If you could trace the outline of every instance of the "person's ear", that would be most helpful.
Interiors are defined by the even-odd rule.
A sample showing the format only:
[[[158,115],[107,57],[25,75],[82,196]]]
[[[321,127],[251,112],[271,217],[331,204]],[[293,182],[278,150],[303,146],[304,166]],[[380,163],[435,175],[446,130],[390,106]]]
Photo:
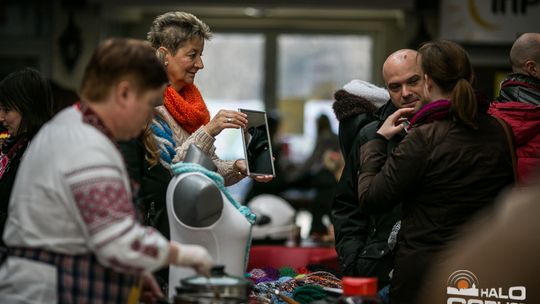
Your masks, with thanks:
[[[160,61],[166,66],[168,65],[168,58],[167,60],[168,51],[166,47],[161,46],[156,50],[156,54]]]
[[[123,108],[127,106],[131,97],[130,95],[134,93],[130,82],[125,80],[124,81],[120,81],[116,86],[115,95],[115,99],[116,103],[120,105]]]
[[[423,75],[424,79],[423,96],[424,94],[423,98],[428,99],[431,93],[433,86],[432,79],[426,74]]]
[[[528,74],[532,77],[539,79],[540,79],[540,72],[538,69],[536,61],[531,60],[527,60],[525,64],[525,69]]]
[[[433,82],[432,84],[432,79],[427,75],[429,74],[424,74],[424,86],[427,92],[430,92],[432,88]]]

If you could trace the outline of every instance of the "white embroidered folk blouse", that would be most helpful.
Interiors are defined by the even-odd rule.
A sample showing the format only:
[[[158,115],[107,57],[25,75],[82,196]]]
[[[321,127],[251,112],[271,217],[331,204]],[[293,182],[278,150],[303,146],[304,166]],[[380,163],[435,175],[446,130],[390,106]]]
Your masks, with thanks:
[[[45,249],[53,252],[73,255],[93,253],[104,266],[112,267],[119,271],[141,270],[152,271],[164,265],[168,252],[168,241],[151,227],[143,227],[136,219],[129,179],[122,156],[112,141],[96,128],[82,121],[82,116],[77,107],[71,107],[61,112],[38,133],[27,150],[18,172],[9,207],[9,218],[5,228],[4,239],[7,245],[13,247],[27,247]]]

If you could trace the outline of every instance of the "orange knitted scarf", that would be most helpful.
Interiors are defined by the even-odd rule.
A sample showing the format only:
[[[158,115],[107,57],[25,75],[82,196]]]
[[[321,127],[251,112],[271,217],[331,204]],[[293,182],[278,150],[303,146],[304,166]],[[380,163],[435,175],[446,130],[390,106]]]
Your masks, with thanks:
[[[199,91],[195,85],[191,84],[186,84],[179,92],[175,91],[170,85],[165,92],[164,101],[165,107],[179,125],[190,134],[191,134],[203,125],[210,121],[210,115],[205,103]]]

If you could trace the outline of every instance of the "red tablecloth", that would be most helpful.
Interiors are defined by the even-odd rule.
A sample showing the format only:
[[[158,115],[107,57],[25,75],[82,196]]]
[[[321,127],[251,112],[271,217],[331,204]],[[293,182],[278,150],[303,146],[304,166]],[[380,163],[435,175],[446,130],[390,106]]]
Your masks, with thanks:
[[[294,268],[301,267],[305,267],[310,264],[318,264],[339,271],[339,266],[336,253],[334,247],[294,247],[267,245],[257,245],[251,247],[247,271],[249,271],[254,268],[272,267],[273,268],[290,267]]]

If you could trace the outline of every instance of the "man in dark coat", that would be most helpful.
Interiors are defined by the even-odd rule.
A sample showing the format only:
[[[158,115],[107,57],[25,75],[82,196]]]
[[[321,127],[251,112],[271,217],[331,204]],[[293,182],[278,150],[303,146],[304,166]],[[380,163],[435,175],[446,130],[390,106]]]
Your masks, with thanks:
[[[335,93],[336,101],[333,106],[336,116],[340,122],[340,129],[339,133],[341,149],[346,162],[342,176],[338,184],[332,208],[332,214],[335,232],[336,246],[342,273],[349,276],[361,276],[378,277],[380,289],[390,283],[390,273],[393,268],[393,243],[389,244],[388,240],[394,226],[399,227],[401,207],[397,205],[392,211],[377,215],[363,213],[359,208],[357,196],[357,173],[361,166],[359,156],[358,147],[373,138],[381,123],[398,108],[415,107],[417,103],[423,99],[423,84],[422,71],[417,58],[417,51],[405,49],[395,52],[388,57],[383,66],[383,77],[389,93],[382,99],[387,102],[377,110],[371,102],[382,98],[374,98],[381,89],[367,83],[358,81],[349,83],[344,89]],[[388,146],[388,154],[399,143],[405,134],[393,138]]]

